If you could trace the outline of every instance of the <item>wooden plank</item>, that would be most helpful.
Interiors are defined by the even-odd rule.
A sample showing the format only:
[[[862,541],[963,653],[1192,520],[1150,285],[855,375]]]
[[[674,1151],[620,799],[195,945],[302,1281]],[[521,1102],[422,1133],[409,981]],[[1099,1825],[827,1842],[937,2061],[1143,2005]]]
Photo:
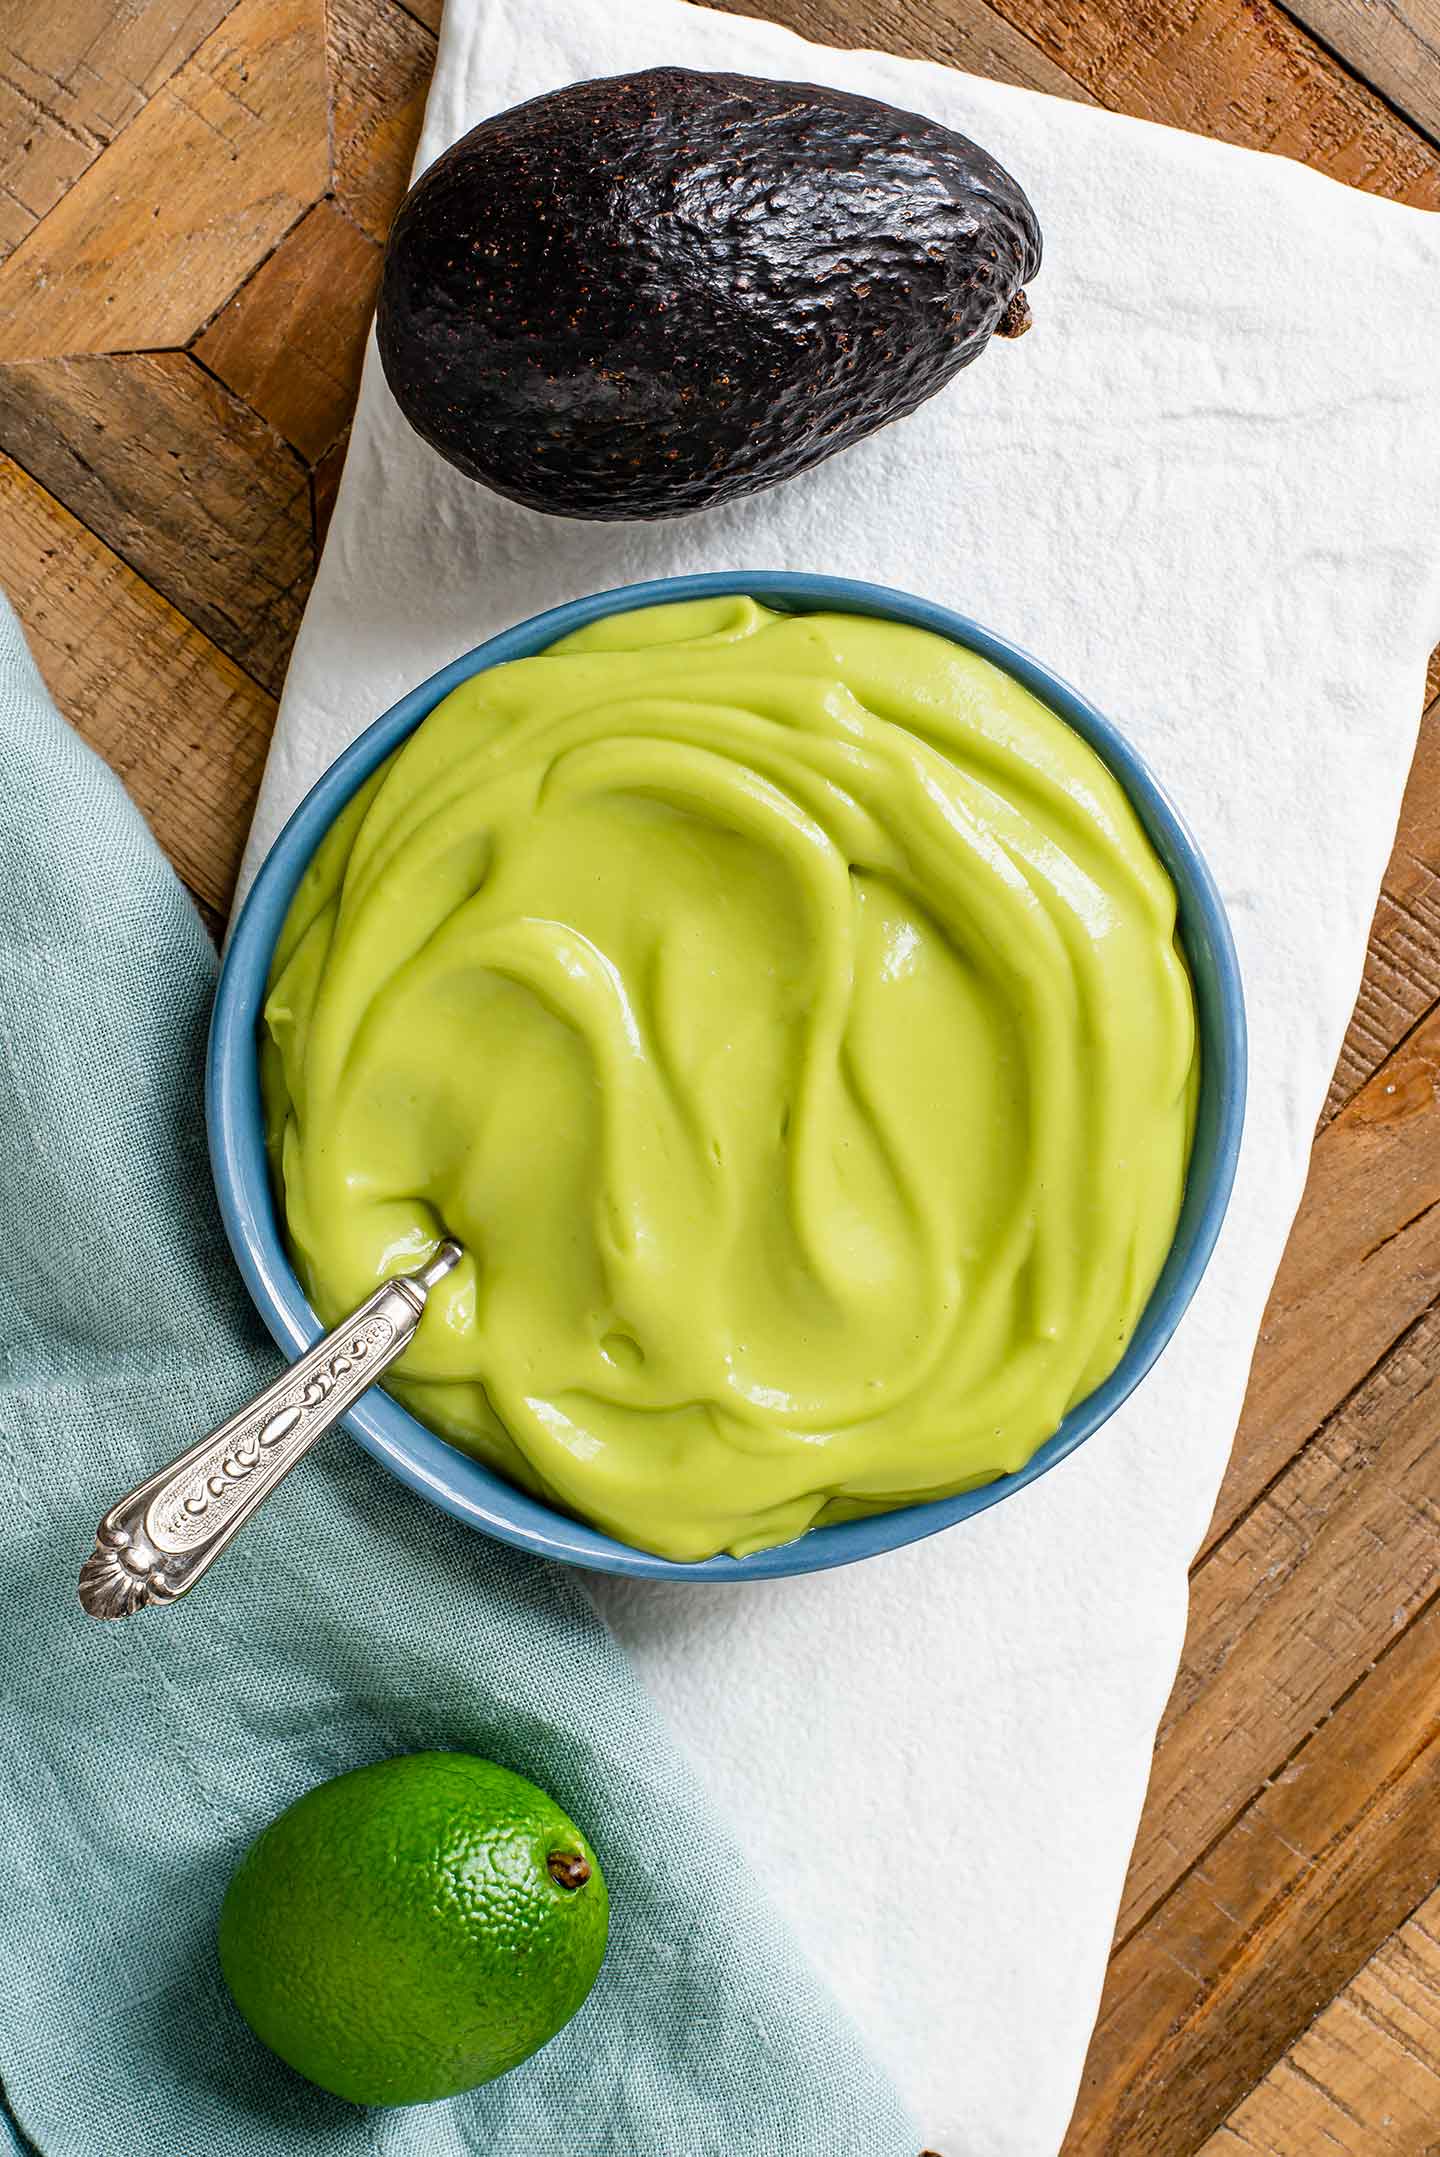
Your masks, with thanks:
[[[10,253],[36,222],[19,200],[0,189],[0,260]],[[8,126],[8,116],[0,115],[0,130]],[[0,86],[0,104],[4,98],[3,86]]]
[[[1065,2149],[1066,2157],[1190,2157],[1436,1885],[1435,1819],[1440,1812],[1440,1603],[1434,1603],[1387,1651],[1375,1668],[1222,1833],[1205,1855],[1112,1957],[1097,2027]]]
[[[1289,12],[1429,135],[1440,141],[1440,0],[1287,0]]]
[[[1336,2157],[1422,2157],[1440,2142],[1440,1894],[1438,1890],[1377,1953],[1204,2145],[1199,2157],[1307,2157],[1307,2153],[1334,2152]]]
[[[312,474],[312,514],[314,547],[317,555],[323,545],[335,504],[349,438],[348,429],[315,468]]]
[[[1440,206],[1440,152],[1319,47],[1274,0],[1079,0],[1062,7],[1054,0],[993,0],[998,11],[1104,105],[1133,115],[1301,159],[1341,180],[1430,209]]]
[[[396,209],[408,186],[435,52],[434,35],[392,0],[329,0],[327,42],[332,90],[333,180],[336,200],[361,229],[382,244]]]
[[[1331,1119],[1355,1094],[1394,1047],[1440,997],[1440,703],[1431,703],[1423,719],[1415,760],[1403,804],[1396,841],[1373,922],[1361,990],[1332,1083],[1322,1123]]]
[[[1440,1588],[1440,1313],[1429,1312],[1196,1569],[1192,1582],[1190,1623],[1174,1690],[1162,1723],[1143,1820],[1119,1918],[1122,1932],[1135,1925],[1319,1722]]]
[[[100,153],[104,144],[66,123],[11,80],[0,75],[0,252],[8,256]]]
[[[348,424],[357,392],[366,335],[378,290],[382,252],[328,199],[317,204],[232,299],[193,347],[196,356],[311,463],[321,458]]]
[[[1323,1132],[1315,1145],[1306,1192],[1268,1305],[1236,1443],[1201,1556],[1228,1531],[1345,1396],[1373,1370],[1396,1340],[1440,1292],[1440,1092],[1440,1013],[1432,1013]]]
[[[322,0],[244,0],[94,162],[0,267],[0,360],[164,348],[185,344],[325,189],[328,178]]]
[[[302,461],[241,402],[182,353],[86,357],[0,365],[0,445],[139,574],[266,687],[278,690],[314,568],[308,477]]]
[[[44,7],[15,0],[0,10],[0,250],[9,251],[39,221],[226,14],[234,0],[146,0],[146,5],[117,7],[112,0],[51,0]]]
[[[236,0],[145,0],[145,6],[116,6],[113,0],[48,0],[44,7],[11,2],[0,14],[0,68],[19,91],[73,130],[104,144],[112,141],[223,19]]]
[[[275,701],[11,461],[0,456],[0,580],[16,606],[38,664],[63,714],[117,771],[182,878],[219,914],[227,909],[273,723]]]
[[[777,21],[816,42],[843,47],[877,47],[906,56],[942,62],[993,79],[1085,102],[1096,101],[1086,89],[985,0],[875,0],[858,7],[853,0],[717,0],[725,11]]]

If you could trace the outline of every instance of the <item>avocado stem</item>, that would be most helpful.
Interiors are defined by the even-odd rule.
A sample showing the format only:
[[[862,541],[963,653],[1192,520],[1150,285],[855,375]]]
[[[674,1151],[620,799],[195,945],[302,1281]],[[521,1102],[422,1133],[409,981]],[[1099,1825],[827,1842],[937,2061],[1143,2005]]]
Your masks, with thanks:
[[[591,1878],[591,1869],[583,1854],[556,1850],[547,1857],[547,1869],[558,1885],[567,1890],[576,1891]]]
[[[1014,338],[1024,334],[1033,324],[1033,315],[1025,292],[1022,288],[1014,294],[996,326],[995,334],[1003,337]]]

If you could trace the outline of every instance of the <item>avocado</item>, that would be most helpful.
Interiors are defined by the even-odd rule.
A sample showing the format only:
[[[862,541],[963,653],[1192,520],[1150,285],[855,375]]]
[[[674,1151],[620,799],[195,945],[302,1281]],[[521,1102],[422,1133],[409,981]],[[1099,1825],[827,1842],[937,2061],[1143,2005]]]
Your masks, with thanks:
[[[1024,287],[1041,262],[1038,220],[1020,187],[984,149],[929,119],[826,87],[668,68],[574,84],[485,120],[429,167],[404,200],[388,239],[376,325],[381,363],[402,412],[427,442],[471,478],[541,512],[604,519],[680,516],[794,476],[915,408],[979,355],[993,334],[1017,336],[1030,322]]]

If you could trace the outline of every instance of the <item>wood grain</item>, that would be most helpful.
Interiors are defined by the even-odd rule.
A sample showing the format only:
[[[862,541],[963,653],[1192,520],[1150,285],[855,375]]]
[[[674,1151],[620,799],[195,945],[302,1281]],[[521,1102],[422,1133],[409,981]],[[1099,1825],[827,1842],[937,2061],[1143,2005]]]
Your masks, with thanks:
[[[1438,1891],[1388,1940],[1204,2145],[1201,2157],[1308,2157],[1308,2153],[1333,2153],[1333,2157],[1432,2157],[1440,2138],[1440,1895]]]
[[[1357,1697],[1374,1683],[1435,1560],[1433,1498],[1407,1488],[1401,1460],[1416,1431],[1408,1416],[1440,1420],[1428,1379],[1436,1257],[1425,1220],[1411,1222],[1440,1146],[1427,1070],[1438,1021],[1434,1012],[1317,1144],[1308,1188],[1265,1321],[1245,1414],[1197,1577],[1181,1675],[1159,1734],[1149,1802],[1140,1830],[1117,1951],[1068,2152],[1149,2149],[1189,2157],[1202,2140],[1181,2104],[1152,2119],[1153,2096],[1138,2094],[1159,2043],[1174,2040],[1231,1957],[1245,1954],[1252,1907],[1234,1894],[1238,1848],[1257,1864],[1250,1791],[1300,1771],[1277,1757],[1276,1731],[1325,1727],[1326,1698],[1352,1684]],[[1434,936],[1412,896],[1439,827],[1438,706],[1428,712],[1385,887],[1391,901],[1409,904],[1419,949],[1392,944],[1397,966],[1429,961]],[[1345,1842],[1354,1792],[1376,1763],[1347,1755],[1333,1771],[1311,1735],[1298,1741],[1318,1836],[1327,1801],[1336,1853]],[[1390,1911],[1392,1843],[1368,1835],[1350,1849],[1356,1892]],[[1276,2032],[1272,2067],[1327,1998],[1322,1972],[1294,2029]],[[1365,1457],[1364,1434],[1375,1428],[1397,1440],[1388,1460]],[[1194,2030],[1195,2045],[1223,2049],[1223,2023]],[[1178,1998],[1171,1987],[1172,1961],[1200,1983]],[[1386,1539],[1414,1503],[1424,1526]],[[1353,1392],[1352,1416],[1329,1417],[1332,1403]],[[1119,2129],[1105,2108],[1138,2104]],[[1285,2157],[1303,2157],[1328,2145],[1298,2141]],[[1207,1909],[1204,1951],[1197,1950],[1196,1911]],[[1298,1996],[1307,1971],[1302,1941],[1293,1982]],[[1132,1985],[1155,2010],[1148,2018],[1127,1995]],[[1366,1275],[1380,1267],[1379,1293],[1372,1301]],[[1323,1669],[1333,1651],[1344,1669]],[[1232,2102],[1249,2087],[1240,2073]]]
[[[1440,1188],[1440,1013],[1433,1011],[1317,1139],[1305,1195],[1267,1309],[1237,1440],[1201,1556],[1216,1546],[1306,1442],[1440,1292],[1440,1206],[1431,1210]]]
[[[778,21],[809,39],[839,47],[868,46],[956,66],[976,74],[1084,102],[1095,102],[1092,96],[1030,37],[1018,30],[986,0],[970,0],[958,7],[950,0],[875,0],[861,12],[848,0],[718,0],[727,12]]]
[[[1176,1888],[1114,1953],[1065,2157],[1191,2157],[1436,1885],[1435,1819],[1440,1808],[1440,1603],[1431,1603],[1333,1713],[1238,1813]],[[1437,1344],[1432,1326],[1424,1351],[1434,1370]]]
[[[317,556],[324,542],[338,491],[349,437],[348,430],[314,468],[311,479],[313,540]]]
[[[330,201],[318,202],[247,281],[194,345],[195,356],[312,464],[320,459],[348,424],[357,391],[365,340],[378,289],[382,251]]]
[[[11,461],[0,455],[0,581],[15,605],[38,663],[62,713],[117,771],[186,884],[212,908],[223,912],[228,904],[273,722],[275,701]]]
[[[1323,1122],[1331,1119],[1440,996],[1440,702],[1431,702],[1422,722],[1414,764],[1402,808],[1397,837],[1372,926],[1363,983],[1330,1090]]]
[[[1233,1529],[1205,1555],[1192,1580],[1190,1622],[1177,1681],[1161,1728],[1144,1818],[1120,1914],[1121,1934],[1136,1926],[1258,1788],[1262,1787],[1440,1587],[1440,1318],[1432,1311],[1297,1454]]]
[[[1435,0],[1288,0],[1289,12],[1435,140],[1440,140],[1440,4]]]
[[[1192,1614],[1177,1684],[1159,1733],[1149,1795],[1122,1908],[1120,1937],[1068,2150],[1193,2152],[1202,2140],[1191,2105],[1198,2076],[1208,2093],[1204,2129],[1216,2126],[1329,1999],[1313,1938],[1285,1917],[1296,1838],[1257,1839],[1254,1794],[1306,1777],[1310,1840],[1324,1839],[1352,1897],[1389,1921],[1325,1952],[1354,1959],[1335,1982],[1344,1983],[1411,1907],[1395,1910],[1397,1850],[1405,1893],[1429,1864],[1411,1904],[1434,1885],[1438,1854],[1428,1833],[1423,1857],[1350,1817],[1356,1791],[1377,1768],[1365,1752],[1334,1754],[1333,1728],[1344,1731],[1416,1624],[1429,1644],[1425,1674],[1440,1715],[1440,1671],[1433,1638],[1440,1601],[1440,1334],[1436,1247],[1426,1240],[1433,1216],[1402,1226],[1440,1178],[1434,1057],[1440,1052],[1440,1014],[1433,1011],[1319,1139],[1307,1197],[1286,1256],[1217,1519],[1192,1581]],[[1285,1992],[1256,1991],[1247,2009],[1257,2025],[1229,2052],[1224,1988],[1255,1952],[1254,1929],[1267,1911],[1264,1954],[1288,1957]],[[1354,1232],[1365,1220],[1387,1230],[1367,1265],[1383,1269],[1373,1300]],[[1415,1715],[1384,1692],[1375,1712],[1397,1715],[1396,1740],[1414,1736]],[[1354,1371],[1348,1400],[1329,1414],[1320,1404],[1338,1398],[1346,1370]],[[1349,1358],[1327,1363],[1337,1329]],[[1326,1370],[1313,1394],[1304,1392],[1315,1364]]]
[[[243,0],[0,266],[0,360],[164,348],[185,344],[325,189],[328,179],[324,116],[326,92],[321,0]]]
[[[335,197],[344,210],[373,240],[383,243],[394,211],[408,187],[435,51],[434,35],[393,0],[328,0],[327,48],[332,92],[333,172]]]
[[[8,252],[47,213],[224,16],[233,0],[148,0],[148,5],[116,5],[114,0],[51,0],[45,5],[9,0],[0,9],[0,252]]]
[[[1426,208],[1440,207],[1440,152],[1312,40],[1289,14],[1268,0],[1080,0],[1063,7],[1055,0],[994,0],[999,12],[1102,103],[1115,110],[1309,162],[1343,181]]]
[[[0,439],[19,463],[149,583],[267,688],[278,690],[310,581],[313,561],[308,475],[302,462],[257,415],[182,353],[85,357],[0,365]]]

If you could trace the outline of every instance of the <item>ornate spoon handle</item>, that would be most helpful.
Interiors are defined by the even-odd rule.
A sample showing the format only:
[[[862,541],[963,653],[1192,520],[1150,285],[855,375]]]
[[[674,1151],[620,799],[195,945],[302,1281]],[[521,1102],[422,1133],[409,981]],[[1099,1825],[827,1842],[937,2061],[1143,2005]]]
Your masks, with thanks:
[[[403,1350],[418,1326],[430,1289],[460,1261],[460,1246],[446,1241],[424,1269],[391,1279],[252,1402],[111,1506],[98,1527],[95,1546],[79,1575],[79,1600],[90,1615],[103,1618],[127,1617],[148,1604],[173,1602],[191,1588],[275,1487]]]

